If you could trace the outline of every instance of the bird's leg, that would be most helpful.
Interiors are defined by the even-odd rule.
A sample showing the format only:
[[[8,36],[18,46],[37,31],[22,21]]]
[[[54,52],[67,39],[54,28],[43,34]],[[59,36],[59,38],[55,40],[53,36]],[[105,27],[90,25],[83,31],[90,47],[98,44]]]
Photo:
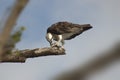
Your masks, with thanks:
[[[50,44],[51,47],[59,47],[59,42],[56,41],[52,39],[51,43]]]
[[[47,33],[46,36],[47,41],[49,42],[51,47],[53,46],[53,35],[51,33]]]
[[[62,42],[62,46],[60,47],[64,48],[64,44],[65,44],[64,40],[62,38],[61,44]]]
[[[57,46],[60,47],[62,46],[62,35],[58,35],[58,41],[56,43]]]
[[[51,47],[53,46],[53,40],[52,38],[49,42]]]

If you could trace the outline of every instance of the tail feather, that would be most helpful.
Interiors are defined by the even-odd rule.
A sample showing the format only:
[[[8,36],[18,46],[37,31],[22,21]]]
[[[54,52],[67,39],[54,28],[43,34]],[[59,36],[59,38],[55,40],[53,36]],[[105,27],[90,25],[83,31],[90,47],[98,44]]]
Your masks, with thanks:
[[[83,24],[85,25],[81,25],[80,24],[79,29],[78,28],[75,32],[67,34],[67,37],[63,38],[66,40],[69,40],[74,38],[79,35],[85,31],[86,31],[92,28],[93,27],[89,24]],[[73,31],[74,31],[74,30],[73,29]],[[65,35],[64,34],[64,36],[65,36]]]
[[[91,29],[93,27],[89,24],[84,24],[86,25],[82,25],[83,31],[85,31]]]

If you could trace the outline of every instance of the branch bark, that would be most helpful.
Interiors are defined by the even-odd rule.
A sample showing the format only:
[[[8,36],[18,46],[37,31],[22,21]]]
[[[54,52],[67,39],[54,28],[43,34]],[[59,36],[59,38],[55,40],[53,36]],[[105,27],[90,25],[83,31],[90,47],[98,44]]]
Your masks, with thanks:
[[[1,62],[21,62],[21,63],[25,62],[27,58],[31,58],[44,56],[57,55],[64,55],[65,54],[65,50],[63,48],[51,47],[44,47],[46,48],[41,48],[31,49],[19,50],[15,51],[10,54],[7,54],[6,52],[6,54],[2,60]]]
[[[17,1],[14,5],[10,14],[4,26],[4,28],[1,34],[0,35],[0,61],[1,61],[4,55],[4,50],[5,52],[4,47],[4,46],[7,40],[8,39],[13,28],[16,23],[16,21],[18,18],[20,14],[28,2],[28,0],[17,0]]]
[[[27,58],[39,57],[40,56],[56,55],[61,55],[65,54],[65,50],[61,48],[53,47],[40,48],[32,49],[18,50],[11,53],[7,53],[7,50],[4,48],[10,35],[13,28],[16,23],[17,20],[20,14],[28,2],[30,0],[17,0],[13,7],[9,16],[8,15],[7,21],[6,21],[4,26],[3,29],[2,33],[0,35],[0,62],[25,62]]]

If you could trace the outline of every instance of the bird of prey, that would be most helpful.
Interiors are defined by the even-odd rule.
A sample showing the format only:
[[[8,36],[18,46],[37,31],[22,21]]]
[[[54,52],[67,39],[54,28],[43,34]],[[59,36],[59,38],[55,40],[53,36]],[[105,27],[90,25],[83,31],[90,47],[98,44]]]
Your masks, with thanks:
[[[60,47],[62,47],[63,49],[64,41],[65,40],[69,40],[74,38],[79,35],[83,32],[92,28],[93,27],[89,24],[83,24],[79,25],[81,24],[76,24],[69,22],[64,22],[66,21],[62,22],[58,22],[50,26],[47,30],[46,38],[48,42],[49,42],[51,47],[55,46]]]

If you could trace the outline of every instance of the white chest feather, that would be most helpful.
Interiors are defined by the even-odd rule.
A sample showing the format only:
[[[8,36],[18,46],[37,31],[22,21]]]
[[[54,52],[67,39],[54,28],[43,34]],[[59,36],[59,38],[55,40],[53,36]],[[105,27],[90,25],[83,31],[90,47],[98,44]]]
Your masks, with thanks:
[[[48,41],[51,41],[53,36],[52,35],[51,33],[47,33],[46,38]]]
[[[59,40],[61,41],[62,39],[62,35],[58,35]]]
[[[53,34],[49,33],[48,34],[49,39],[52,39],[52,35]]]

